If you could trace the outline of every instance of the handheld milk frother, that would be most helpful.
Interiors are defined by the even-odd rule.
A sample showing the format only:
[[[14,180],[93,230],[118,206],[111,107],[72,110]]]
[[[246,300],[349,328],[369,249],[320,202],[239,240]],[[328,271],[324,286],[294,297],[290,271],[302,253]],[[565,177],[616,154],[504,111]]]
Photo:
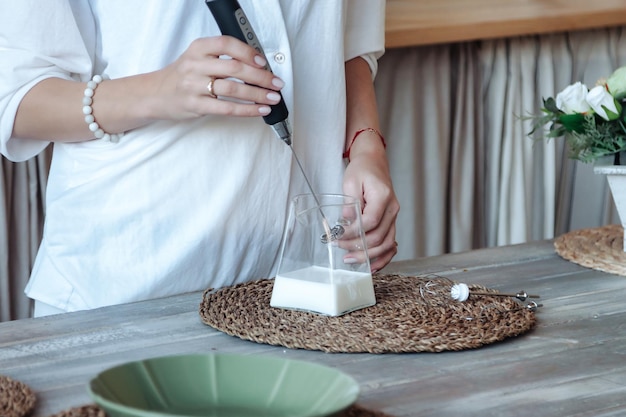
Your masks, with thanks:
[[[250,23],[237,0],[204,0],[207,6],[214,17],[223,35],[232,36],[248,44],[254,48],[265,58],[265,54]],[[336,225],[330,229],[326,218],[316,195],[300,161],[292,145],[292,133],[288,118],[289,113],[281,93],[281,99],[279,103],[271,106],[271,112],[267,116],[263,116],[264,122],[271,126],[276,134],[284,143],[288,145],[308,187],[319,208],[327,232],[321,238],[323,244],[339,239],[345,231],[342,225]],[[271,68],[267,62],[265,69],[271,72]]]

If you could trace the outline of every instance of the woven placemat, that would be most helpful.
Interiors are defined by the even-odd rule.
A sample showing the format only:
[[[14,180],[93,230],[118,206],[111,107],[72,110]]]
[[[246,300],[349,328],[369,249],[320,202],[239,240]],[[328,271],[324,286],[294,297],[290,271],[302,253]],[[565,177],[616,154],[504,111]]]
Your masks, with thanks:
[[[49,417],[107,417],[107,414],[99,406],[91,404],[66,410]],[[368,410],[358,405],[354,405],[338,416],[335,417],[393,417],[389,415],[379,412]]]
[[[570,232],[562,235],[555,239],[554,244],[555,249],[558,254],[565,259],[585,267],[609,273],[626,276],[626,254],[623,249],[624,239],[623,226],[615,224],[594,228],[583,229]]]
[[[275,308],[269,306],[273,284],[271,279],[259,280],[215,290],[209,289],[204,292],[199,313],[204,323],[227,334],[260,343],[328,352],[363,352],[374,353],[397,352],[437,352],[450,350],[454,351],[475,348],[525,333],[536,324],[535,314],[512,298],[491,296],[472,296],[464,303],[450,299],[451,280],[434,276],[415,277],[396,275],[375,275],[373,281],[377,304],[339,317],[331,317],[307,312]],[[471,285],[469,290],[494,291],[478,285]]]
[[[15,380],[7,376],[0,375],[0,416],[5,417],[24,417],[30,415],[34,409],[36,398],[35,394],[30,387],[23,383]]]

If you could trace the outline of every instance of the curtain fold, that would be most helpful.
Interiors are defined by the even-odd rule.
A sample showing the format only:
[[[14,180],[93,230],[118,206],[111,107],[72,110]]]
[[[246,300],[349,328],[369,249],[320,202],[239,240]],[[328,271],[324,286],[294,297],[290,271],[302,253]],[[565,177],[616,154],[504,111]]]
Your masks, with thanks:
[[[401,206],[398,221],[399,260],[432,255],[480,246],[483,242],[483,234],[479,226],[482,222],[482,200],[476,197],[482,194],[481,176],[482,120],[477,116],[482,112],[478,79],[479,71],[475,44],[407,48],[388,51],[380,63],[376,86],[383,131],[388,137],[388,152],[392,176]]]
[[[13,163],[4,158],[0,158],[0,229],[0,321],[31,317],[31,303],[23,292],[31,270],[41,238],[43,229],[45,186],[47,178],[51,154],[49,148],[37,157],[21,163]]]
[[[450,149],[449,157],[450,163],[450,180],[446,191],[448,203],[448,208],[446,213],[447,239],[444,252],[458,252],[471,248],[484,246],[486,236],[481,225],[485,223],[483,199],[479,197],[484,195],[484,157],[483,152],[484,146],[483,120],[480,116],[484,112],[479,82],[480,72],[479,61],[475,58],[478,52],[476,44],[467,43],[454,46],[451,50],[452,79],[451,112],[449,120],[451,124]]]
[[[394,185],[402,208],[398,216],[398,228],[397,239],[406,257],[416,253],[440,253],[446,250],[446,227],[445,223],[446,195],[440,191],[448,187],[450,124],[448,118],[450,112],[450,55],[447,48],[426,47],[393,50],[387,51],[386,58],[380,61],[376,87],[381,115],[382,129],[388,140],[388,153]]]

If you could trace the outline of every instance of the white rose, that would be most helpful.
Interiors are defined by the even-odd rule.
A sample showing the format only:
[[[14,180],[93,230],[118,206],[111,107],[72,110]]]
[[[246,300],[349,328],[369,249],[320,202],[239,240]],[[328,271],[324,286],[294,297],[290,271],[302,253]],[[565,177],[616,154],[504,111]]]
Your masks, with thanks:
[[[621,67],[615,71],[607,80],[607,86],[610,93],[617,99],[626,98],[626,67]]]
[[[587,102],[596,113],[605,120],[609,121],[618,118],[622,108],[618,109],[618,104],[604,86],[600,85],[595,87],[591,90],[589,92],[587,96]]]
[[[556,96],[556,107],[567,114],[582,113],[586,113],[591,109],[586,100],[588,90],[586,86],[580,82],[577,82],[567,87]]]

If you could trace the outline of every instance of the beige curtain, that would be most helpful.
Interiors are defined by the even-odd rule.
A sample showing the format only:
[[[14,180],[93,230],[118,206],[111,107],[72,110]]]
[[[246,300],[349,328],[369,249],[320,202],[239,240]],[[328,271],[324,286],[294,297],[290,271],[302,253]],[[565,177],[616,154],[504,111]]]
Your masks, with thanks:
[[[0,158],[0,321],[4,321],[29,317],[31,313],[31,302],[23,293],[41,238],[43,228],[44,206],[44,196],[51,153],[49,148],[39,156],[28,161],[19,163],[13,163],[4,158]]]
[[[482,168],[483,130],[481,117],[482,109],[478,44],[471,44],[389,50],[381,61],[376,86],[383,130],[387,136],[389,157],[393,180],[401,205],[398,221],[399,260],[481,246],[484,242],[484,224]]]
[[[550,238],[574,229],[618,222],[604,176],[593,175],[591,166],[569,160],[562,141],[535,142],[525,135],[531,127],[519,117],[539,110],[542,97],[552,96],[572,82],[582,81],[591,87],[600,77],[607,77],[618,66],[626,65],[626,27],[561,34],[389,50],[381,61],[376,84],[383,131],[386,135],[393,179],[401,205],[398,223],[399,260]],[[0,182],[0,302],[0,320],[28,317],[31,308],[23,293],[42,230],[44,188],[50,155],[48,151],[41,156],[25,163],[14,164],[1,159]]]
[[[572,82],[582,81],[591,86],[619,66],[626,65],[626,36],[623,27],[570,33],[390,50],[382,58],[376,84],[383,131],[388,137],[392,175],[401,205],[398,233],[399,251],[398,260],[550,238],[571,230],[618,222],[605,178],[592,174],[592,166],[569,160],[563,142],[558,140],[535,142],[526,136],[531,124],[520,117],[539,112],[543,97],[553,96]]]

